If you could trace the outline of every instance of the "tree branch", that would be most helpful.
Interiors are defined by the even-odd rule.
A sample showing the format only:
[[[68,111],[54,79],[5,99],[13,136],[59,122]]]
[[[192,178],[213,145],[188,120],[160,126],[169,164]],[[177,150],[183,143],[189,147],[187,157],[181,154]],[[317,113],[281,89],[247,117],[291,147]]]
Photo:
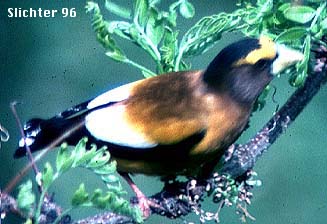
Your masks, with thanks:
[[[244,145],[237,145],[235,148],[233,153],[230,158],[226,157],[223,165],[222,172],[227,173],[236,178],[248,170],[252,169],[258,159],[277,139],[290,125],[302,111],[319,90],[321,86],[325,84],[327,79],[326,70],[317,72],[308,76],[303,87],[297,89],[284,105],[266,124],[249,142]]]

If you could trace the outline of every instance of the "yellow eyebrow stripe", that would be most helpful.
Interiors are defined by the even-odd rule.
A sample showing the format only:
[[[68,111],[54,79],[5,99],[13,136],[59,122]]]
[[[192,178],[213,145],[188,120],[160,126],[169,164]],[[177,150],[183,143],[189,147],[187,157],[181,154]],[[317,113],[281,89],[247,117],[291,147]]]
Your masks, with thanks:
[[[260,48],[254,50],[249,53],[246,57],[242,58],[235,63],[234,62],[234,66],[237,66],[247,64],[254,64],[258,61],[262,59],[271,59],[275,58],[277,52],[275,43],[269,38],[264,36],[261,36],[259,40]]]

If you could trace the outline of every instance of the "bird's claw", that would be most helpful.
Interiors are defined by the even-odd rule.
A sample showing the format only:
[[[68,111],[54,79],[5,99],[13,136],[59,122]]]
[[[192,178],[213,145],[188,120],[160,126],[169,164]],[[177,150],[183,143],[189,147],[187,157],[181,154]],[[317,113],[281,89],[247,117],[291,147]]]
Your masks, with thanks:
[[[150,204],[148,199],[145,197],[142,197],[138,198],[138,206],[141,210],[143,215],[143,218],[146,219],[150,216],[151,212]]]
[[[151,208],[156,208],[163,209],[160,205],[152,201],[148,198],[146,196],[142,196],[137,198],[138,202],[138,206],[142,212],[144,220],[145,219],[147,219],[151,214]]]

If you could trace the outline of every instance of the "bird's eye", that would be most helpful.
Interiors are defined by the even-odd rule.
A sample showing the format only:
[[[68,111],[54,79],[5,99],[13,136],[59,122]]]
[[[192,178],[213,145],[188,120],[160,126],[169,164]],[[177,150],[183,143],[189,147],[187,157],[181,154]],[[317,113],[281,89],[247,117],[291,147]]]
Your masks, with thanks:
[[[266,68],[269,63],[269,61],[264,59],[261,59],[255,63],[255,65],[258,69],[262,69]]]

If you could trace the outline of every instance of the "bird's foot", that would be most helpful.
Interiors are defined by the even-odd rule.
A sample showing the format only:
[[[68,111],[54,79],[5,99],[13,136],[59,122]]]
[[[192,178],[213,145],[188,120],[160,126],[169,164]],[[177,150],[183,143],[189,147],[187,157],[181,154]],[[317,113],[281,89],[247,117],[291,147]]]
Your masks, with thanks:
[[[144,196],[138,197],[138,206],[141,210],[143,215],[143,218],[146,219],[150,216],[151,212],[150,203],[148,202],[150,202],[148,198],[147,197],[143,195]]]
[[[134,192],[136,196],[137,200],[137,204],[138,206],[141,210],[143,215],[143,218],[146,219],[151,215],[151,207],[154,208],[161,208],[161,206],[153,201],[152,201],[143,194],[143,193],[136,185],[127,173],[120,173],[130,186],[131,188]]]
[[[147,197],[141,192],[140,191],[136,191],[136,197],[138,201],[137,206],[141,209],[143,216],[144,219],[147,219],[151,214],[151,208],[164,209],[161,206]]]

